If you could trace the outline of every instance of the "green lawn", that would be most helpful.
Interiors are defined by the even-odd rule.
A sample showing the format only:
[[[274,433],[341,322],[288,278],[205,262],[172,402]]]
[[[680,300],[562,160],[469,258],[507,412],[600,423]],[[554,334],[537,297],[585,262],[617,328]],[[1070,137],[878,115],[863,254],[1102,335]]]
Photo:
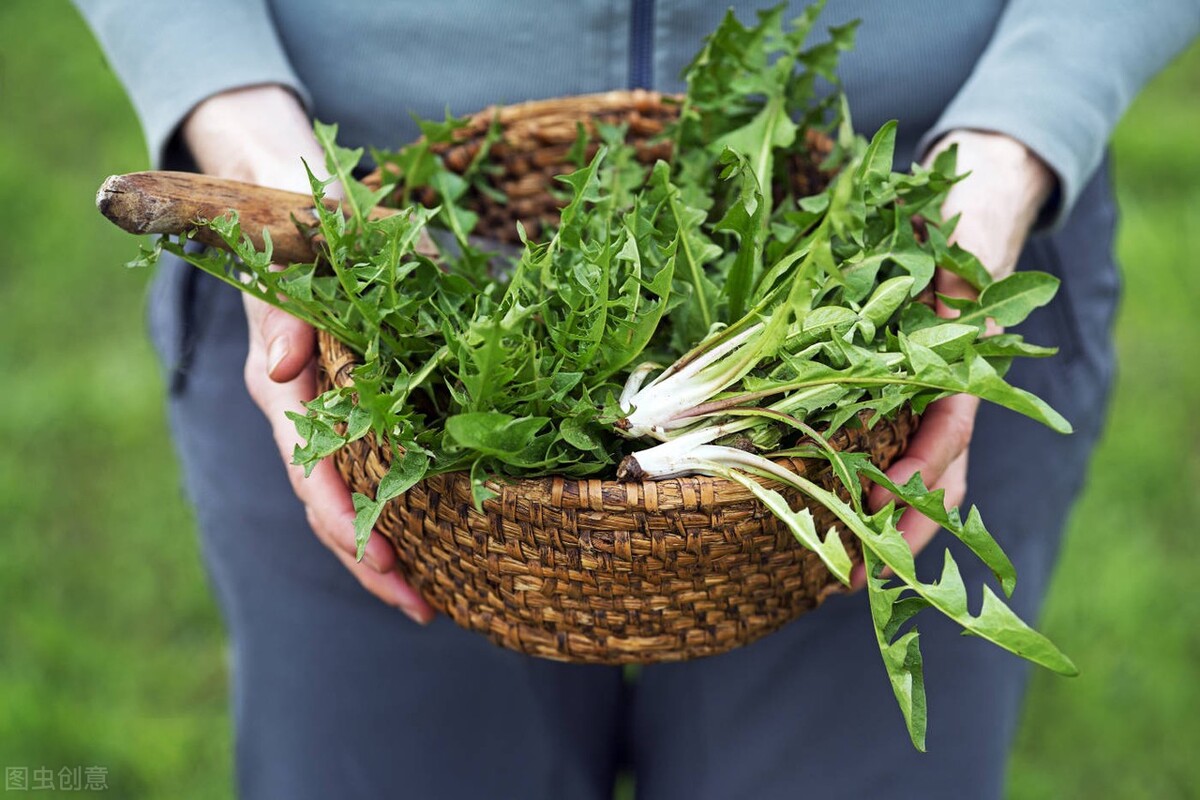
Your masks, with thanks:
[[[105,174],[142,168],[146,160],[131,109],[82,23],[63,0],[7,0],[0,5],[0,364],[7,407],[0,424],[0,766],[105,766],[113,796],[134,798],[227,797],[231,772],[223,634],[207,589],[165,431],[159,379],[145,335],[141,309],[148,275],[120,270],[134,243],[95,214],[92,195]],[[1128,289],[1120,321],[1121,374],[1111,424],[1074,522],[1046,612],[1044,627],[1083,667],[1083,677],[1070,681],[1035,675],[1011,779],[1011,798],[1185,798],[1200,788],[1200,687],[1200,594],[1191,586],[1200,572],[1200,541],[1188,520],[1200,519],[1200,424],[1190,406],[1200,397],[1200,327],[1190,309],[1200,296],[1200,145],[1200,48],[1195,47],[1144,93],[1117,134],[1116,168],[1123,213],[1120,247]]]
[[[1115,135],[1115,171],[1121,209],[1119,251],[1126,291],[1118,323],[1119,375],[1108,431],[1092,465],[1091,480],[1075,514],[1044,617],[1045,630],[1082,666],[1082,676],[1068,681],[1036,673],[1011,774],[1011,796],[1023,800],[1070,798],[1188,798],[1200,796],[1200,619],[1200,595],[1194,585],[1200,560],[1196,523],[1200,513],[1200,420],[1194,409],[1200,398],[1200,268],[1200,49],[1195,44],[1182,59],[1157,78],[1131,109]]]

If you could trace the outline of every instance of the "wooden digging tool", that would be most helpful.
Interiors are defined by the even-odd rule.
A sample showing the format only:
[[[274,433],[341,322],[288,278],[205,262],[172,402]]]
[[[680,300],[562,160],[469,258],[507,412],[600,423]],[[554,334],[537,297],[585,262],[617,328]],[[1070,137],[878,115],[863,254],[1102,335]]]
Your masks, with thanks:
[[[238,213],[242,229],[260,250],[263,246],[262,229],[269,230],[275,261],[282,264],[315,261],[311,232],[317,224],[311,196],[192,173],[164,171],[148,171],[112,176],[105,180],[97,193],[96,204],[103,215],[123,230],[136,234],[181,234],[194,230],[196,241],[223,249],[225,243],[210,229],[196,226],[196,221],[213,219],[232,209]],[[418,251],[433,256],[437,252],[429,238],[423,236],[417,247]],[[368,215],[376,220],[399,212],[393,209],[375,207]],[[336,208],[337,200],[327,199],[327,204]]]

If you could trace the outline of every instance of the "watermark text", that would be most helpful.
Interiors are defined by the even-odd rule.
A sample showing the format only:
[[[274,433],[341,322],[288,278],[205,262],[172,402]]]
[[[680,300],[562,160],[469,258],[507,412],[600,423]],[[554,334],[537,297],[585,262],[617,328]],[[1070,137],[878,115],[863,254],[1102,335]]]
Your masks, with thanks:
[[[37,767],[23,766],[5,766],[4,771],[4,788],[6,792],[73,791],[106,791],[108,787],[108,768],[100,766],[63,766],[56,768],[42,765]]]

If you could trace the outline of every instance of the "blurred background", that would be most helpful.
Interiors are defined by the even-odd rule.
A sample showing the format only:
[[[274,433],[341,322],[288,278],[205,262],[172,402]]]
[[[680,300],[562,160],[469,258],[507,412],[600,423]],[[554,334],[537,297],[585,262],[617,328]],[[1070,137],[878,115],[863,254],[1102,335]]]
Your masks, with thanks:
[[[107,174],[145,169],[147,161],[132,109],[86,28],[66,0],[3,0],[0,17],[0,766],[103,766],[113,796],[135,798],[221,798],[231,796],[231,751],[224,637],[203,573],[164,422],[163,387],[144,331],[143,302],[149,274],[123,269],[138,243],[103,220],[92,206],[95,190]],[[1084,668],[1076,680],[1035,673],[1010,774],[1009,798],[1200,798],[1200,593],[1193,587],[1200,570],[1200,356],[1200,45],[1194,45],[1137,100],[1114,137],[1115,176],[1122,214],[1119,248],[1127,288],[1118,326],[1120,374],[1108,431],[1094,461],[1089,487],[1075,514],[1042,622],[1044,630]]]

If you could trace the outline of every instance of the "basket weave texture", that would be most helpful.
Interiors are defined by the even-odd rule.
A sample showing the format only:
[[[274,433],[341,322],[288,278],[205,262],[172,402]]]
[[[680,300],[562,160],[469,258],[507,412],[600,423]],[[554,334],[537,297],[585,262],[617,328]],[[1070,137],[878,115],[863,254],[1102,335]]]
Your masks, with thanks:
[[[429,477],[386,506],[376,528],[394,544],[402,574],[440,613],[514,651],[562,661],[610,664],[674,661],[716,654],[753,641],[816,606],[841,587],[815,555],[797,543],[789,531],[743,487],[728,480],[697,476],[640,482],[550,477],[489,483],[496,496],[474,509],[468,475],[451,473]],[[576,123],[625,123],[642,159],[669,158],[671,145],[653,139],[679,110],[673,100],[651,92],[633,91],[534,102],[481,111],[442,154],[447,166],[462,171],[474,157],[493,118],[499,122],[504,137],[491,148],[490,159],[503,166],[491,180],[510,199],[506,206],[480,193],[467,202],[481,217],[475,233],[513,242],[518,218],[532,234],[557,218],[558,204],[547,190],[554,176],[570,170],[565,158],[576,137]],[[905,447],[917,421],[907,411],[873,426],[841,430],[832,440],[839,449],[869,452],[877,465],[886,468]],[[352,489],[372,496],[390,461],[390,453],[369,436],[335,453],[335,464]],[[323,332],[319,338],[322,389],[351,385],[355,354]],[[790,165],[793,185],[803,192],[819,190],[827,178],[815,167],[831,144],[815,133],[808,140],[814,159]],[[830,490],[836,488],[827,463],[793,460],[790,465]],[[817,528],[822,532],[837,523],[827,509],[811,505]],[[805,503],[801,495],[785,492],[796,509]],[[845,536],[856,562],[861,558],[850,535]]]

